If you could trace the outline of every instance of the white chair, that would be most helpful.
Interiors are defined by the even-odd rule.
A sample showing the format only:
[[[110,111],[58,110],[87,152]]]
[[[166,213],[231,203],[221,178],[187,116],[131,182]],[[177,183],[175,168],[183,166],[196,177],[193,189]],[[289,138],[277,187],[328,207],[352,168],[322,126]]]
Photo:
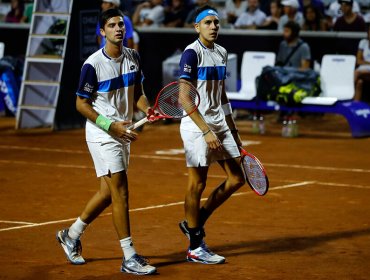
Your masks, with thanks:
[[[355,91],[354,86],[354,74],[356,62],[356,57],[352,55],[325,55],[322,60],[320,75],[321,81],[321,88],[322,92],[320,96],[316,97],[307,97],[302,100],[302,104],[319,105],[332,105],[340,100],[352,100],[354,96]]]
[[[255,97],[257,92],[255,83],[256,77],[260,75],[263,67],[268,66],[273,66],[275,62],[275,53],[271,52],[254,52],[246,51],[243,55],[241,69],[241,88],[239,92],[227,92],[228,98],[232,100],[251,100]]]
[[[0,59],[3,58],[4,55],[5,45],[3,42],[0,42]]]

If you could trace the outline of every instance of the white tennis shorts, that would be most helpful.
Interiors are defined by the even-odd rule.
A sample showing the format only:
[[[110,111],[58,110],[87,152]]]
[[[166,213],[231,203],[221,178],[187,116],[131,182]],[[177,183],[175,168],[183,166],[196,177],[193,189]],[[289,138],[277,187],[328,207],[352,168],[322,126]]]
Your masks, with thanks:
[[[130,148],[130,143],[122,143],[112,139],[107,141],[101,142],[87,142],[88,147],[93,160],[97,176],[98,177],[104,176],[110,173],[116,173],[125,170],[127,170],[129,162]]]
[[[216,151],[209,149],[207,144],[202,133],[200,132],[193,132],[180,129],[181,136],[183,141],[184,145],[187,167],[201,167],[208,166],[212,163],[216,161],[223,160],[240,157],[240,153],[237,145],[232,135],[230,130],[216,134],[221,142],[223,147],[223,151]]]

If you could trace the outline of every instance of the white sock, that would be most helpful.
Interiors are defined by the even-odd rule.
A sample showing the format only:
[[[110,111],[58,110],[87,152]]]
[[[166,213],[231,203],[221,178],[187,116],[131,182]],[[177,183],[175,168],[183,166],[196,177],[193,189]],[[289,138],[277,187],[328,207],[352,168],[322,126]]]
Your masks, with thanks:
[[[136,251],[133,245],[132,238],[130,237],[125,238],[120,240],[121,247],[123,251],[125,259],[125,260],[129,260],[132,256],[136,254]]]
[[[88,225],[79,218],[81,217],[78,217],[76,221],[73,223],[69,229],[68,234],[70,238],[75,239],[79,239]]]

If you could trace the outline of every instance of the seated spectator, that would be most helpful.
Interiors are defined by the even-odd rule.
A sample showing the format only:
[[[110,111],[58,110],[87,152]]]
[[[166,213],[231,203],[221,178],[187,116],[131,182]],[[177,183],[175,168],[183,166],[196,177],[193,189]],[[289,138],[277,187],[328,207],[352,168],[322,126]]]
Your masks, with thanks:
[[[125,15],[124,17],[124,21],[126,32],[125,37],[123,41],[123,45],[130,48],[133,48],[133,26],[131,21],[129,17]],[[109,9],[113,9],[114,8],[119,9],[120,4],[120,0],[103,0],[101,3],[101,8],[102,12],[103,12]],[[96,29],[96,38],[99,48],[103,48],[105,46],[106,40],[105,42],[105,37],[101,35],[100,30],[100,25],[98,21]]]
[[[342,16],[341,6],[339,2],[340,1],[334,0],[329,6],[328,10],[326,10],[326,14],[329,18],[328,22],[329,24],[329,28],[332,29],[337,19],[341,16]],[[356,13],[360,14],[360,6],[358,2],[356,1],[353,2],[352,10],[355,14]]]
[[[366,29],[366,24],[361,15],[358,14],[353,12],[352,7],[353,9],[353,0],[338,0],[341,5],[341,10],[343,14],[343,16],[339,17],[335,22],[333,30],[336,31],[359,32],[364,32]]]
[[[134,25],[136,26],[149,27],[157,27],[161,25],[159,24],[162,24],[164,20],[164,8],[162,5],[162,0],[151,0],[146,2],[145,2],[138,5],[132,17]]]
[[[234,25],[236,28],[245,29],[255,29],[263,24],[266,18],[266,14],[259,9],[259,0],[248,0],[248,6],[247,10],[240,15],[237,19]]]
[[[300,7],[303,8],[303,12],[306,7],[311,6],[315,8],[323,15],[324,15],[325,11],[325,6],[322,0],[299,0],[300,4]]]
[[[184,3],[184,0],[171,0],[171,1],[170,5],[166,6],[165,9],[165,16],[164,21],[163,23],[165,27],[183,27],[188,13]]]
[[[361,100],[364,80],[365,81],[370,82],[370,25],[368,26],[367,35],[367,39],[364,39],[360,41],[357,54],[357,61],[358,67],[355,71],[355,95],[354,100],[359,101]]]
[[[184,27],[194,27],[195,14],[197,9],[205,5],[209,4],[210,0],[196,0],[195,3],[195,7],[189,12],[185,21]]]
[[[23,15],[20,21],[20,22],[25,23],[30,23],[32,18],[33,11],[34,5],[33,3],[29,3],[31,4],[27,4],[24,11]]]
[[[278,29],[282,31],[284,27],[289,21],[293,21],[299,24],[300,28],[302,26],[304,22],[304,18],[301,12],[298,11],[299,7],[299,5],[298,0],[284,0],[281,2],[284,8],[284,15],[280,18],[279,22]]]
[[[227,23],[232,24],[234,24],[236,20],[241,14],[247,10],[247,8],[248,4],[246,0],[227,0],[225,4],[225,11],[227,18]]]
[[[5,18],[5,22],[12,23],[20,23],[23,16],[24,10],[24,1],[22,0],[11,0],[11,9]]]
[[[283,36],[284,40],[281,42],[277,56],[277,65],[279,66],[294,67],[303,70],[310,68],[310,64],[311,56],[310,49],[309,45],[299,38],[300,27],[299,24],[293,21],[289,21],[289,22],[285,24],[283,31]]]
[[[280,0],[272,0],[270,3],[270,16],[268,16],[265,20],[265,21],[259,29],[267,29],[276,30],[278,27],[279,22],[282,12],[282,7],[279,1]]]
[[[321,13],[318,9],[311,5],[308,6],[304,8],[304,16],[305,20],[303,26],[302,25],[302,30],[309,31],[327,31],[328,29],[327,21],[324,19]]]

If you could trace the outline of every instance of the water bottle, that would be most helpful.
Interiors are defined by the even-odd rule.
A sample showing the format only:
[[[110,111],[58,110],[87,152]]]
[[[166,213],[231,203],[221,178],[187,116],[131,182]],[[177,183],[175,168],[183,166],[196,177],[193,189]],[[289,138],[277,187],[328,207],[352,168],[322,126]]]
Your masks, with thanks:
[[[261,115],[259,119],[259,133],[261,134],[265,134],[265,126],[264,117]]]
[[[286,137],[293,137],[293,122],[291,118],[289,118],[287,124],[287,132]]]
[[[293,130],[292,137],[298,137],[298,126],[297,121],[298,120],[294,119],[292,121]]]
[[[251,132],[254,134],[258,134],[260,132],[259,127],[259,123],[257,114],[254,114],[252,121],[252,127]]]
[[[282,137],[287,137],[288,128],[287,125],[288,123],[287,118],[284,118],[282,128]]]

